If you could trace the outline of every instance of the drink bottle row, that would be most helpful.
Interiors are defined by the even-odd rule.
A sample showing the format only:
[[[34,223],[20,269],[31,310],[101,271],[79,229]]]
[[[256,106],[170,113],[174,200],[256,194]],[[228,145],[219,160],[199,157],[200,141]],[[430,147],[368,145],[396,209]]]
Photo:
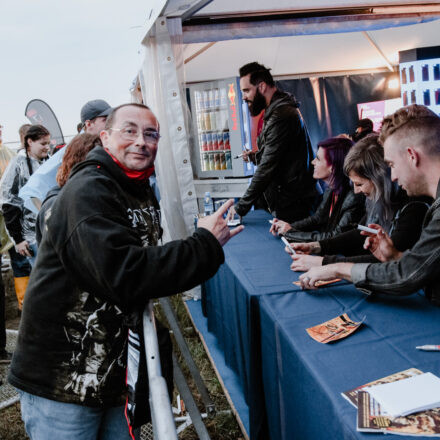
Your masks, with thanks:
[[[202,171],[228,170],[232,169],[231,152],[229,151],[222,152],[215,152],[217,153],[211,152],[201,154],[202,162],[201,160],[202,167]]]
[[[222,130],[228,129],[228,114],[227,109],[218,109],[220,110],[202,111],[197,113],[197,127],[199,132]]]
[[[210,110],[222,108],[227,108],[227,94],[225,88],[215,88],[201,91],[197,90],[195,92],[195,98],[196,110],[197,112],[206,110]]]
[[[229,131],[224,131],[222,132],[213,132],[201,133],[199,136],[199,144],[201,152],[212,151],[216,151],[231,150],[229,134]]]

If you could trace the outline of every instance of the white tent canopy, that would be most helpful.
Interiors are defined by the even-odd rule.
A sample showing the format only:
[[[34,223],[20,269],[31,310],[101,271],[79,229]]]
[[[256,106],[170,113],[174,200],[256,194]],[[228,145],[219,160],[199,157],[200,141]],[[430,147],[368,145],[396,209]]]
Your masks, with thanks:
[[[358,1],[342,0],[332,3],[322,0],[280,0],[269,10],[267,1],[257,0],[168,0],[155,0],[149,17],[159,17],[156,21],[147,25],[144,42],[146,53],[141,79],[144,100],[158,116],[163,136],[157,162],[157,173],[162,196],[162,208],[171,238],[182,238],[192,230],[193,214],[197,211],[196,192],[190,158],[191,133],[186,119],[184,83],[218,79],[237,75],[238,68],[247,62],[258,61],[270,67],[274,76],[319,76],[356,71],[393,70],[398,63],[398,52],[419,47],[440,45],[440,2],[408,1]]]

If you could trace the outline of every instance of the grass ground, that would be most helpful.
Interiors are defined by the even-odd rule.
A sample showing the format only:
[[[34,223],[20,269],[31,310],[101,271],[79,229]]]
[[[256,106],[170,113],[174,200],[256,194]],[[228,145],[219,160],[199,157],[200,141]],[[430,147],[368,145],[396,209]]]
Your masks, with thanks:
[[[186,341],[212,399],[218,411],[231,410],[219,381],[212,367],[201,342],[193,326],[184,306],[181,295],[177,295],[172,298],[172,302],[177,314]],[[205,424],[212,440],[242,440],[243,436],[233,415],[229,414],[220,414],[211,419],[205,419]],[[0,440],[28,440],[21,420],[19,403],[0,411]],[[193,382],[189,377],[188,371],[176,347],[175,351],[200,411],[204,411],[200,396]],[[198,437],[193,427],[189,427],[178,436],[182,440],[196,440]],[[0,378],[4,378],[6,370],[4,366],[0,366]],[[165,324],[159,305],[155,311]],[[17,327],[18,320],[8,321],[8,325]]]

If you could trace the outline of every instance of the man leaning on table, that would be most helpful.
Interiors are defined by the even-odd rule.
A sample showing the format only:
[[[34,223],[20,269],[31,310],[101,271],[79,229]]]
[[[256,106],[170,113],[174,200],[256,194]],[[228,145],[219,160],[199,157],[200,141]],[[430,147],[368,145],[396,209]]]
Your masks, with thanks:
[[[377,225],[368,225],[379,230],[377,235],[369,234],[364,246],[384,263],[366,264],[340,263],[313,268],[299,277],[303,288],[314,289],[316,281],[341,278],[351,281],[359,288],[368,292],[379,292],[394,295],[407,295],[423,288],[428,299],[440,307],[440,139],[440,117],[426,107],[419,105],[411,105],[400,109],[384,119],[380,135],[380,139],[384,148],[384,156],[391,169],[391,177],[411,196],[431,196],[435,200],[425,217],[422,232],[419,240],[411,249],[402,253],[395,249],[389,236]]]

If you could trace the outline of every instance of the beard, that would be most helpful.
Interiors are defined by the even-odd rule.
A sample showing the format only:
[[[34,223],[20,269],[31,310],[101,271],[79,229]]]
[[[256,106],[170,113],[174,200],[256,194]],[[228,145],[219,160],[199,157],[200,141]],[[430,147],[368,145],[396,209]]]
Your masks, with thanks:
[[[259,91],[257,88],[253,101],[248,101],[248,105],[250,113],[253,117],[258,116],[261,112],[263,110],[266,108],[266,101],[264,97]]]

